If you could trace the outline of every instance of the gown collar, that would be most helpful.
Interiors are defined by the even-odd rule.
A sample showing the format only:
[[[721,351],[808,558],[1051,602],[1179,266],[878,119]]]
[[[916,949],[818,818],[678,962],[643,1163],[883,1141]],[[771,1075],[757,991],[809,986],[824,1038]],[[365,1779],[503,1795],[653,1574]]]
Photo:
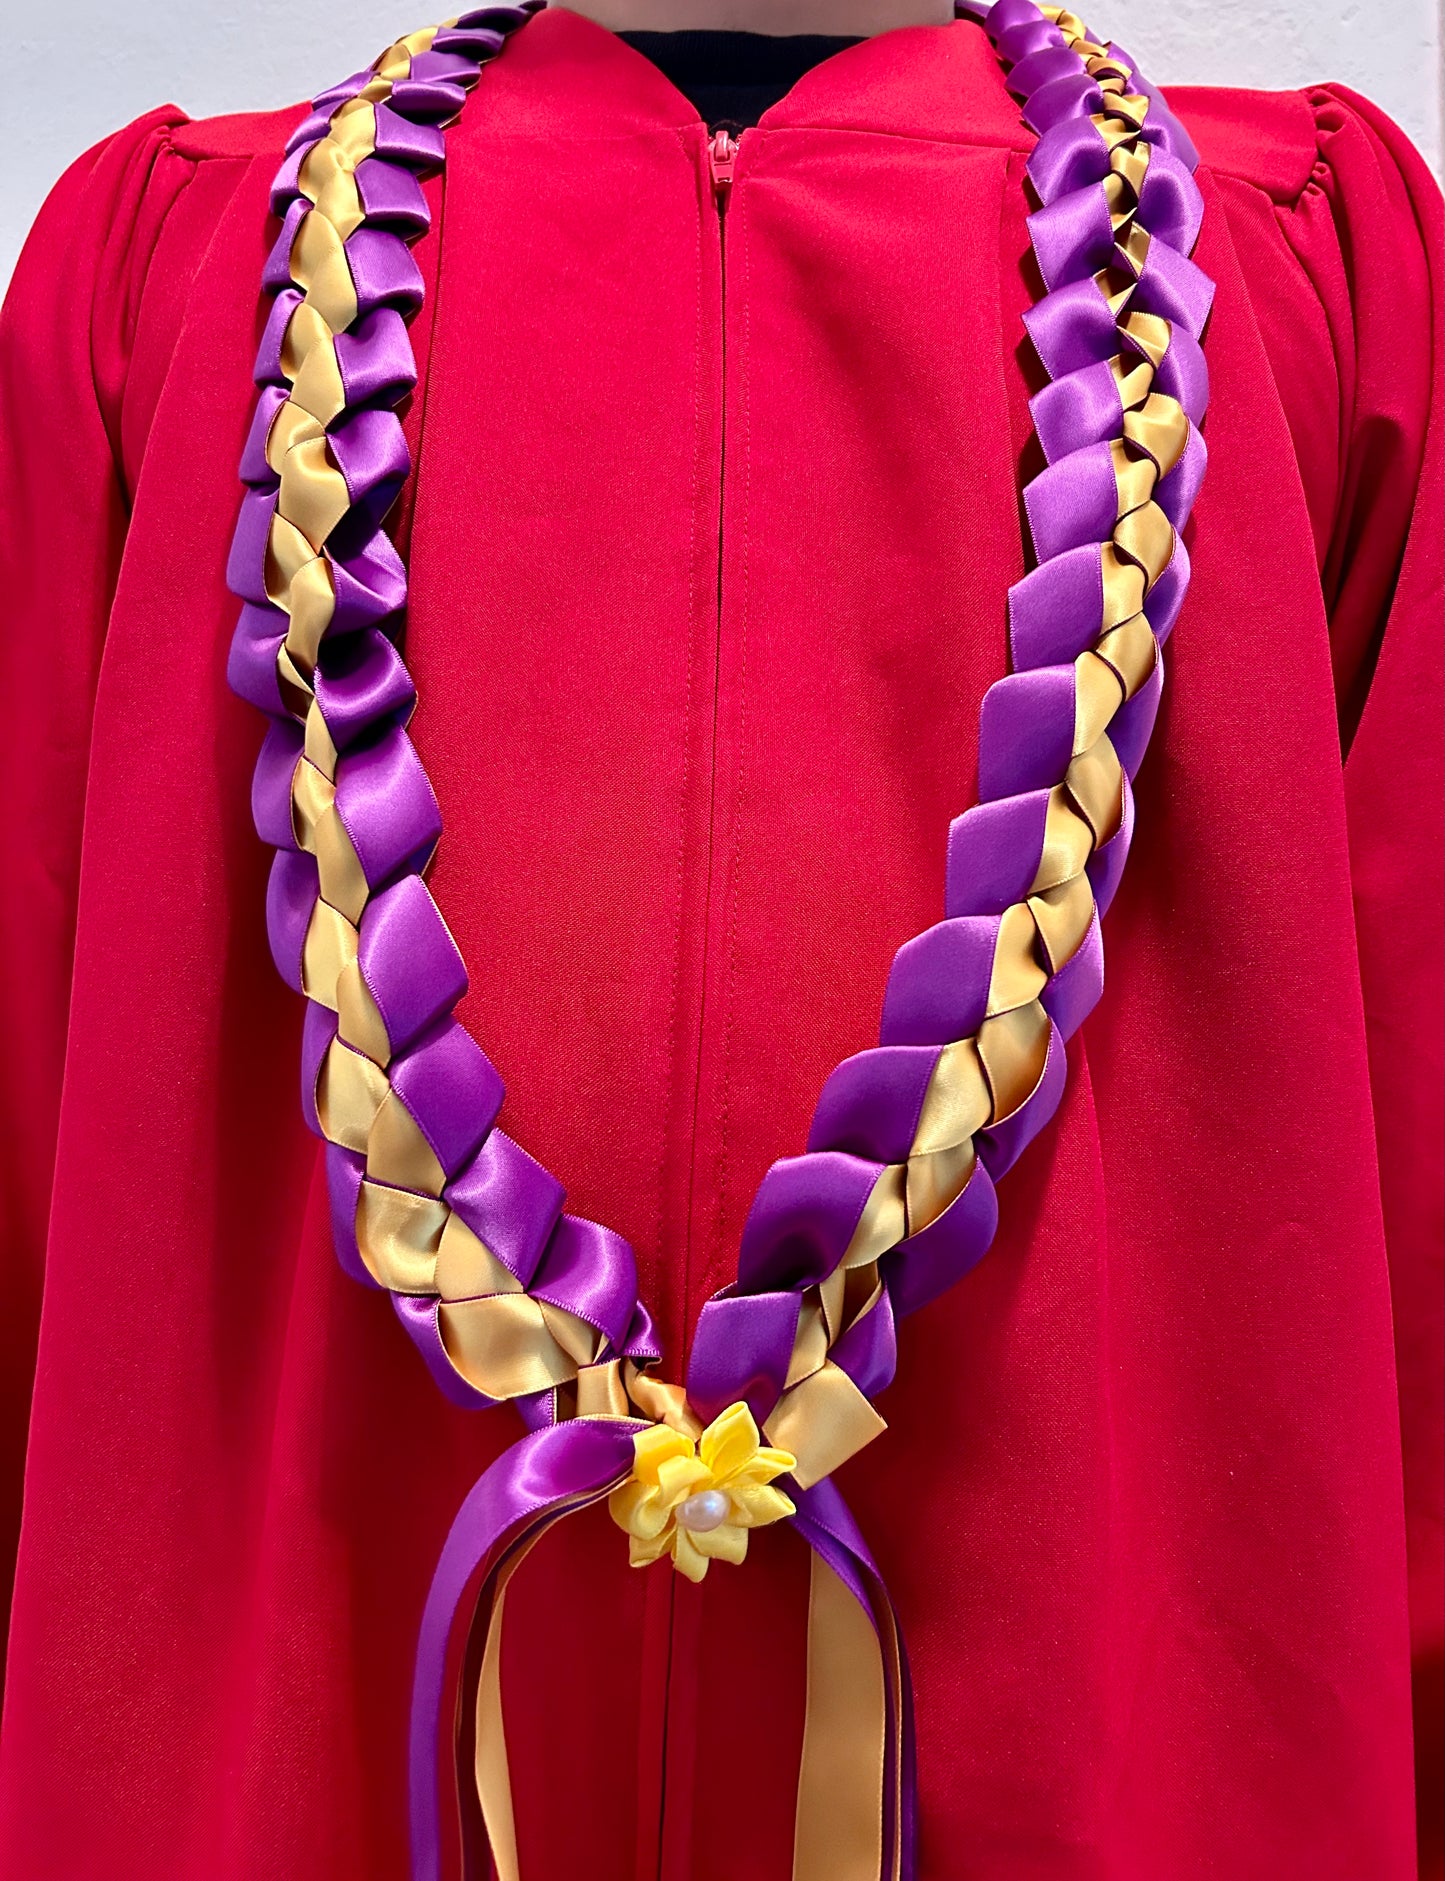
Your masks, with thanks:
[[[984,33],[968,23],[897,28],[843,49],[808,71],[782,100],[764,112],[755,131],[854,131],[927,140],[1001,146],[1026,151],[1030,146]],[[598,23],[561,7],[549,7],[520,31],[488,75],[487,131],[570,137],[627,136],[701,125],[693,105],[644,55]]]

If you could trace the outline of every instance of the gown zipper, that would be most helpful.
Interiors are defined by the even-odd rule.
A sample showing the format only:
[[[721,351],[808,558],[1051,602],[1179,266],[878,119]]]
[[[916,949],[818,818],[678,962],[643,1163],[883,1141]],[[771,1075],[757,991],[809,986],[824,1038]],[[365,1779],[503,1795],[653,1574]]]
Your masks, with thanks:
[[[638,1881],[666,1881],[689,1874],[691,1867],[692,1799],[695,1776],[695,1700],[674,1706],[674,1685],[684,1665],[697,1665],[700,1617],[695,1601],[680,1610],[669,1575],[659,1750],[657,1837],[655,1863],[639,1848]],[[717,770],[723,629],[723,564],[728,382],[726,220],[741,136],[723,127],[709,132],[706,148],[713,200],[717,216],[720,266],[720,383],[712,719],[708,793],[704,935],[701,985],[706,999],[707,973],[707,939],[714,889],[713,835],[717,796]],[[696,1178],[695,1166],[690,1169],[682,1294],[684,1315],[691,1314],[692,1202]],[[701,1018],[696,1078],[702,1076]],[[693,1151],[696,1156],[696,1093],[695,1089]],[[678,1712],[684,1721],[679,1742]],[[673,1798],[670,1777],[680,1794]]]
[[[720,353],[721,387],[719,450],[719,491],[717,545],[717,655],[721,653],[722,617],[723,537],[727,435],[728,361],[727,330],[728,303],[726,217],[741,139],[724,127],[713,132],[708,141],[708,158],[714,201],[717,212],[720,254]]]
[[[710,743],[704,919],[704,944],[701,987],[704,1000],[707,986],[707,932],[710,924],[714,881],[713,842],[717,801],[717,768],[723,639],[724,528],[728,447],[727,418],[729,390],[728,285],[726,219],[740,146],[740,135],[723,126],[709,132],[706,148],[719,241],[719,409],[717,507],[715,521],[715,578],[714,587],[713,704]],[[692,1198],[695,1191],[695,1163],[690,1175],[682,1293],[684,1323],[692,1311]],[[700,1030],[696,1076],[702,1078],[702,1035]],[[696,1090],[694,1091],[693,1153],[696,1157]]]
[[[724,546],[728,452],[729,351],[728,324],[727,213],[742,136],[723,125],[709,132],[706,147],[719,242],[719,395],[717,507],[715,521],[714,643],[712,648],[713,704],[710,743],[701,993],[705,1002],[708,976],[707,935],[710,927],[714,885],[714,840],[717,803],[717,768],[722,689]],[[694,1093],[693,1168],[690,1174],[682,1292],[684,1326],[692,1312],[692,1210],[695,1187],[697,1136],[697,1089]],[[701,1087],[703,1048],[701,1014],[696,1075]]]
[[[720,217],[725,213],[739,147],[739,139],[725,128],[720,128],[711,135],[708,146],[709,163],[714,195]]]

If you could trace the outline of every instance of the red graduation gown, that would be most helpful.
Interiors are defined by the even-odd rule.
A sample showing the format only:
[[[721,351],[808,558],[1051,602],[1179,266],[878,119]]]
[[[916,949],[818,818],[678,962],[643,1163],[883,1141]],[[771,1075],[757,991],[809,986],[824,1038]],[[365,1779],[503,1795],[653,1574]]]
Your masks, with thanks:
[[[1423,1727],[1439,1736],[1439,196],[1406,141],[1363,100],[1326,88],[1287,95],[1174,92],[1203,155],[1214,399],[1193,566],[1125,886],[1108,918],[1106,998],[1074,1043],[1065,1109],[1005,1182],[1001,1237],[980,1271],[905,1327],[887,1434],[846,1469],[845,1486],[900,1605],[917,1680],[926,1881],[1401,1881],[1413,1872],[1411,1625]],[[432,885],[473,971],[464,1015],[509,1080],[505,1126],[568,1182],[571,1205],[630,1237],[677,1376],[700,1301],[729,1276],[748,1199],[770,1160],[799,1150],[822,1077],[872,1040],[893,948],[940,914],[946,820],[972,801],[978,701],[1006,664],[1003,595],[1023,568],[1017,488],[1029,469],[1025,137],[982,34],[970,26],[898,31],[830,59],[743,137],[722,256],[701,124],[660,73],[602,29],[561,11],[533,22],[485,77],[454,130],[423,267],[409,655],[423,696],[415,730],[448,822]],[[222,581],[248,410],[269,182],[294,113],[194,123],[168,107],[97,146],[57,186],[15,276],[1,350],[0,1038],[4,1516],[19,1539],[0,1767],[0,1873],[29,1881],[399,1881],[405,1872],[404,1736],[414,1631],[451,1513],[516,1424],[444,1404],[386,1305],[339,1274],[296,1086],[301,1007],[270,967],[247,783],[262,727],[223,681],[234,608]],[[785,1881],[801,1718],[806,1549],[782,1529],[700,1587],[628,1568],[623,1540],[601,1510],[563,1524],[513,1586],[504,1677],[524,1872],[530,1881]]]

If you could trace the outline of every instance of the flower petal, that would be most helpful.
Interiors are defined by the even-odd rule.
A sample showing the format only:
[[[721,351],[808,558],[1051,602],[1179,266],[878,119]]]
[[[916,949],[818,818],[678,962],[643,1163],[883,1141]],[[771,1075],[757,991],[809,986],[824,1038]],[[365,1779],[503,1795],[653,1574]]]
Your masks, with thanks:
[[[679,1528],[675,1532],[674,1564],[679,1572],[694,1583],[699,1583],[706,1577],[708,1562],[695,1543],[705,1537],[695,1536],[686,1530]]]
[[[676,1458],[694,1456],[694,1446],[688,1438],[664,1425],[653,1425],[634,1435],[634,1477],[643,1484],[656,1485],[659,1479],[659,1471],[669,1461]]]
[[[710,1480],[710,1470],[689,1450],[686,1455],[670,1457],[661,1462],[658,1472],[658,1493],[669,1507],[674,1507],[689,1496],[694,1489]]]
[[[618,1525],[626,1529],[631,1529],[635,1513],[648,1497],[652,1496],[655,1492],[632,1478],[630,1478],[612,1491],[608,1499],[609,1512]]]
[[[785,1493],[769,1486],[734,1483],[729,1490],[735,1520],[744,1527],[749,1528],[767,1525],[792,1515],[795,1511],[795,1504]]]
[[[780,1475],[791,1473],[797,1466],[797,1459],[791,1452],[762,1446],[748,1463],[744,1473],[749,1480],[765,1483]]]
[[[653,1492],[648,1492],[646,1499],[635,1508],[630,1519],[625,1525],[629,1532],[645,1540],[665,1534],[672,1524],[673,1518],[671,1508]]]
[[[728,1521],[714,1530],[697,1532],[690,1537],[699,1553],[709,1558],[722,1560],[739,1566],[747,1556],[748,1530]]]
[[[646,1540],[633,1533],[629,1537],[629,1562],[632,1567],[643,1567],[653,1564],[669,1551],[671,1538],[665,1535]]]
[[[758,1428],[746,1404],[739,1402],[729,1407],[704,1430],[699,1445],[701,1457],[721,1486],[725,1480],[748,1465],[757,1453],[760,1440]]]

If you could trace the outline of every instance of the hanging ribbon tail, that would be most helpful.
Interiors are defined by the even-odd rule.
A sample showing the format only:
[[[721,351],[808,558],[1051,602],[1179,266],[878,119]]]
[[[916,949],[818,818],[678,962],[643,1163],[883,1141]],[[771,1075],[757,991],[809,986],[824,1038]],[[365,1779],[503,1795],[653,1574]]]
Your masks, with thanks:
[[[520,1881],[500,1687],[500,1654],[506,1585],[533,1545],[558,1521],[603,1499],[631,1474],[638,1421],[599,1418],[545,1427],[519,1440],[484,1473],[462,1505],[443,1549],[425,1606],[418,1648],[411,1722],[410,1762],[413,1881],[444,1881],[452,1823],[459,1822],[464,1874]],[[911,1689],[899,1624],[880,1573],[838,1489],[828,1480],[798,1492],[792,1524],[814,1552],[809,1624],[807,1711],[799,1779],[793,1881],[916,1881],[916,1809]],[[476,1780],[458,1782],[461,1761],[471,1761]],[[471,1716],[462,1702],[466,1693],[476,1694]]]
[[[789,1488],[797,1506],[791,1523],[814,1550],[809,1624],[807,1705],[798,1794],[793,1881],[916,1881],[916,1763],[911,1684],[901,1629],[885,1583],[840,1492],[829,1477],[806,1491]]]
[[[500,1881],[515,1881],[517,1864],[500,1696],[500,1649],[502,1606],[507,1582],[533,1544],[559,1520],[602,1499],[631,1472],[637,1421],[577,1420],[543,1428],[518,1441],[485,1471],[464,1502],[445,1543],[426,1602],[418,1646],[410,1730],[412,1881],[444,1881],[445,1822],[460,1812],[464,1855],[474,1857],[465,1871],[487,1873],[485,1856],[468,1845],[485,1840]],[[443,1794],[456,1780],[458,1739],[471,1743],[482,1823],[478,1826],[465,1783],[454,1796]],[[460,1698],[447,1707],[447,1692],[471,1687],[459,1664],[485,1638],[476,1673],[475,1723],[462,1719]]]

